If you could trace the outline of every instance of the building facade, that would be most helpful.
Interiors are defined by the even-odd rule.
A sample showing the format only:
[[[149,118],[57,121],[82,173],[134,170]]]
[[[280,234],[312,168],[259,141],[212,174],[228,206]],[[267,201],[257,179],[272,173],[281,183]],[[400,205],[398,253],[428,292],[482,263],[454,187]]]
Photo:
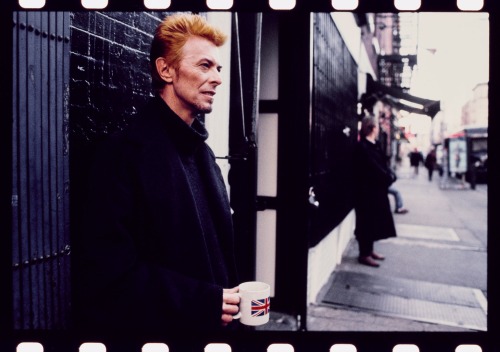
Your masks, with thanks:
[[[463,106],[462,111],[461,121],[463,126],[470,125],[477,125],[488,126],[488,83],[480,83],[475,86],[472,91],[472,98]]]

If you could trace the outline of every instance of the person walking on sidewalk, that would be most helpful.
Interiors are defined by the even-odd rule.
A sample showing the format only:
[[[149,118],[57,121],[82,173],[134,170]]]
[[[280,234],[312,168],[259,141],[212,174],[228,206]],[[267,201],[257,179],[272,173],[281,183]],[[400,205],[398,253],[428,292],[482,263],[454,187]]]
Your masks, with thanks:
[[[421,152],[415,147],[413,151],[409,153],[410,163],[410,164],[414,169],[414,175],[417,176],[419,172],[419,168],[420,164],[424,162],[423,156]]]
[[[425,160],[424,164],[428,171],[428,180],[431,181],[432,181],[433,171],[435,170],[436,166],[437,159],[436,157],[436,153],[434,148],[432,148],[425,158]]]
[[[388,189],[396,178],[391,169],[387,166],[386,159],[376,142],[379,132],[379,126],[374,116],[365,116],[362,121],[360,133],[360,139],[356,146],[354,153],[354,166],[356,186],[355,191],[355,207],[356,221],[355,234],[359,247],[359,263],[373,267],[378,267],[379,263],[375,260],[383,260],[385,256],[375,253],[374,248],[374,241],[397,236],[388,196]]]

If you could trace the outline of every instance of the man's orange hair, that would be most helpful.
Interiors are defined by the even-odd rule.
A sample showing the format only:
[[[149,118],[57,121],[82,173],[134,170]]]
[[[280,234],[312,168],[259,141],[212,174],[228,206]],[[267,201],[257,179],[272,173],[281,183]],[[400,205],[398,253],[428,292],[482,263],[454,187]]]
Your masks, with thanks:
[[[182,56],[182,49],[187,40],[192,36],[196,36],[204,38],[215,44],[218,47],[222,46],[227,39],[227,35],[207,22],[204,18],[199,15],[184,13],[181,13],[168,16],[160,23],[156,29],[152,43],[150,53],[150,62],[153,88],[157,91],[162,89],[166,83],[160,77],[157,72],[155,62],[158,57],[164,57],[169,65],[177,69]]]

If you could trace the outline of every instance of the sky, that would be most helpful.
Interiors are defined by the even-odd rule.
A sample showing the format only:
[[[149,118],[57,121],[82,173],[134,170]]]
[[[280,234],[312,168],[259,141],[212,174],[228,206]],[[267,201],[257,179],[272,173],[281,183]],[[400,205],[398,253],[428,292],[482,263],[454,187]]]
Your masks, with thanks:
[[[472,96],[472,90],[477,84],[488,82],[489,76],[489,22],[487,13],[419,13],[418,58],[418,70],[415,74],[415,79],[410,92],[417,96],[441,101],[443,117],[451,126],[460,121],[461,108]]]
[[[413,143],[418,147],[424,150],[429,148],[431,141],[439,142],[439,135],[445,135],[458,129],[461,124],[461,111],[466,102],[472,98],[473,89],[477,84],[489,82],[489,18],[487,13],[418,13],[418,44],[417,55],[418,65],[413,74],[410,94],[427,99],[437,100],[441,101],[441,111],[432,121],[430,117],[423,115],[410,114],[399,121],[400,126],[404,126],[406,130],[421,136]]]

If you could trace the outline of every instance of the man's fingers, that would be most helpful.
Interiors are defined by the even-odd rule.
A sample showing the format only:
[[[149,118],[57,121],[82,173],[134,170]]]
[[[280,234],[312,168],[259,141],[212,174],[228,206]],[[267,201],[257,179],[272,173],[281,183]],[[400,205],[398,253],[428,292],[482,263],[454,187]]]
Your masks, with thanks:
[[[235,314],[239,312],[239,309],[237,305],[235,305],[223,303],[223,307],[222,309],[223,313],[228,314],[234,315]]]
[[[239,291],[239,287],[237,285],[236,287],[227,289],[223,289],[223,293],[235,293]]]
[[[236,293],[240,290],[238,287],[227,289],[223,289],[223,304],[222,308],[221,325],[226,326],[233,321],[233,315],[238,314],[239,310],[238,304],[240,303],[240,296]]]
[[[240,296],[235,293],[223,293],[223,302],[226,303],[235,305],[240,303]]]
[[[222,314],[221,319],[221,323],[224,327],[225,326],[232,322],[233,318],[233,316],[229,314]]]

